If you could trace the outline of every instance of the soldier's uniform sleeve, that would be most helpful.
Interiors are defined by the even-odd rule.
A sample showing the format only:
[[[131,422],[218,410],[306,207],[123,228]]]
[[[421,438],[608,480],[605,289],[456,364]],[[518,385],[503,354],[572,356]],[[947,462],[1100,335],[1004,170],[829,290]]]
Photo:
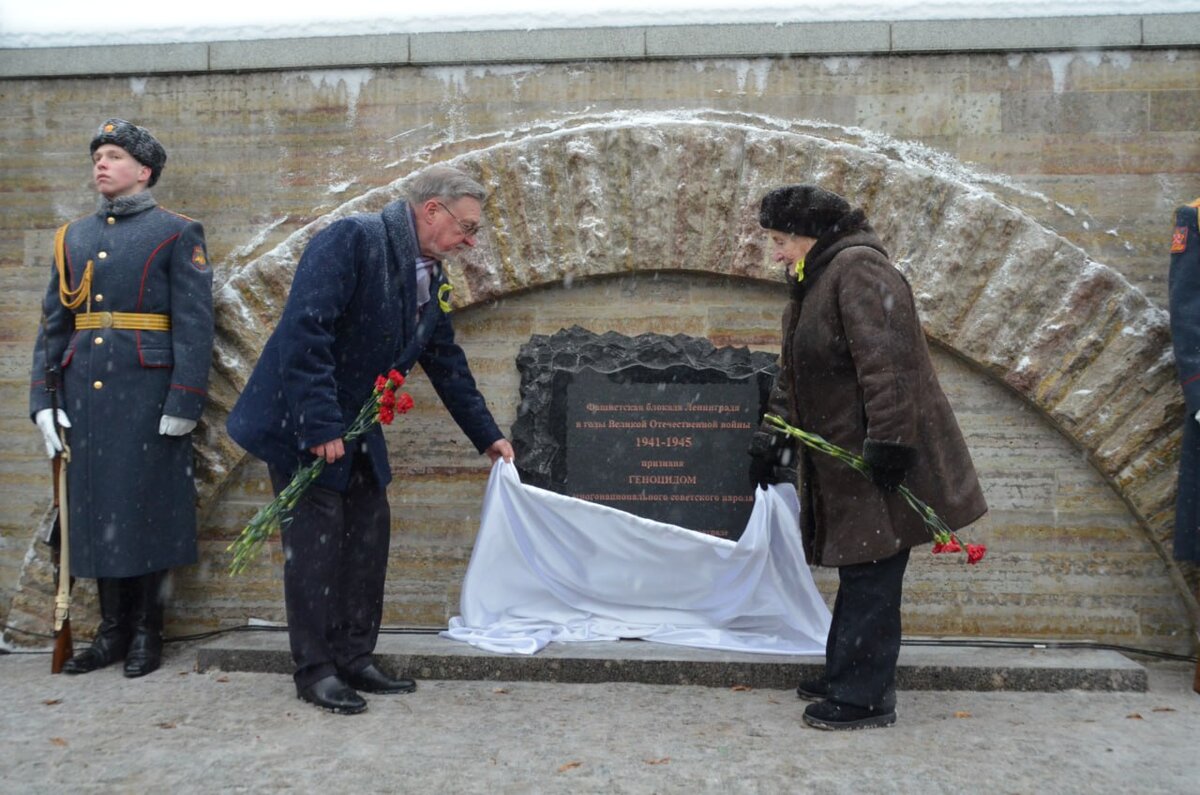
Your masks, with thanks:
[[[212,271],[209,264],[202,225],[189,220],[177,240],[169,270],[171,331],[173,354],[173,366],[170,386],[163,408],[163,414],[195,420],[199,420],[205,403],[213,345]]]
[[[56,266],[52,264],[50,280],[42,301],[42,316],[33,352],[30,382],[30,414],[31,418],[40,410],[51,408],[51,396],[46,387],[46,370],[47,362],[59,366],[74,329],[74,315],[62,305],[59,295],[59,278]],[[71,275],[71,262],[67,260],[67,273]]]
[[[1200,204],[1199,200],[1193,204],[1177,208],[1172,236],[1169,278],[1169,305],[1172,340],[1179,377],[1189,415],[1194,415],[1200,408],[1200,231],[1197,224],[1197,208]]]

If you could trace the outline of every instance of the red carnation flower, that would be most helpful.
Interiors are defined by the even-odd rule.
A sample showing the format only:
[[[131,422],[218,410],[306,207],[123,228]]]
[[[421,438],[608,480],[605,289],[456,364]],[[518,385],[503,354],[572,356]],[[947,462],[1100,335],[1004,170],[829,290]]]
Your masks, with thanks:
[[[975,564],[982,560],[986,552],[986,545],[976,545],[968,544],[966,546],[967,560],[968,564]]]
[[[962,548],[957,538],[952,535],[948,541],[944,543],[935,543],[933,550],[933,554],[954,553],[962,552]]]
[[[326,463],[324,458],[317,458],[310,463],[298,469],[284,490],[255,514],[238,537],[227,549],[235,554],[229,572],[235,574],[245,570],[271,536],[284,525],[286,516],[300,497],[320,475]],[[397,370],[391,370],[386,377],[381,375],[374,380],[374,392],[365,400],[358,413],[343,437],[347,444],[371,431],[376,424],[391,424],[397,413],[406,413],[415,405],[410,394],[395,394],[395,389],[404,383],[404,378]]]

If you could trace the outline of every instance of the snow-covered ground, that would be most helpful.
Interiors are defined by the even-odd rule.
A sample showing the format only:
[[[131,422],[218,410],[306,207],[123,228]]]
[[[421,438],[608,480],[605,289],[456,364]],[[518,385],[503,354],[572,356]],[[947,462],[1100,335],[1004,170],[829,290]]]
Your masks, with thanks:
[[[55,0],[41,3],[24,0],[0,0],[0,48],[258,39],[267,38],[473,30],[511,30],[655,25],[813,22],[859,20],[909,20],[1037,17],[1200,12],[1200,0],[1069,0],[842,0],[836,4],[825,0],[677,0],[598,0],[578,6],[557,0],[462,0],[443,6],[382,0],[297,0],[250,3],[243,0],[210,0],[204,3],[176,4],[135,0],[107,7],[88,0]]]

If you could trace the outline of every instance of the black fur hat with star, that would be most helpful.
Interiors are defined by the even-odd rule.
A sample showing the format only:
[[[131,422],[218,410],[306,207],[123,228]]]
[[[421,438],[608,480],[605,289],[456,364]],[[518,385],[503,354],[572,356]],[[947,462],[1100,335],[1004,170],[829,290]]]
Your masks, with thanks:
[[[813,185],[794,185],[777,188],[767,193],[761,200],[759,222],[763,228],[811,238],[818,238],[851,210],[851,206],[842,196]]]
[[[146,129],[121,119],[113,118],[105,121],[99,128],[90,145],[90,151],[93,155],[99,147],[105,144],[113,144],[123,149],[141,164],[150,168],[152,172],[147,187],[155,186],[167,159],[166,151],[156,138]]]

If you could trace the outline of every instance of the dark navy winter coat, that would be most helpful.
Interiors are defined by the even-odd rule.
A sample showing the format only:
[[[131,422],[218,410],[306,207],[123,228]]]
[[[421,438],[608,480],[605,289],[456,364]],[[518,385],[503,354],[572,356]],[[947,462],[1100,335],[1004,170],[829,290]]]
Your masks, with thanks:
[[[1198,202],[1177,209],[1172,240],[1169,276],[1169,306],[1173,346],[1178,373],[1186,404],[1177,497],[1174,552],[1177,559],[1200,561],[1200,426],[1195,418],[1200,408],[1200,232],[1197,221]]]
[[[71,312],[60,302],[58,271],[53,272],[43,304],[44,317],[34,352],[31,380],[30,413],[52,407],[45,380],[45,361],[60,362],[64,384],[59,404],[72,424],[66,435],[72,456],[67,470],[71,574],[83,577],[132,577],[197,561],[192,436],[170,437],[157,432],[162,414],[199,420],[205,403],[213,340],[212,279],[200,223],[157,207],[148,193],[141,193],[131,214],[123,213],[121,200],[69,225],[65,240],[66,272],[72,287],[78,287],[89,259],[94,263],[90,311],[164,314],[170,317],[171,331],[75,328],[76,313],[87,311],[86,304]]]
[[[407,202],[389,203],[380,214],[360,214],[341,219],[314,236],[298,263],[286,307],[226,424],[231,437],[246,450],[285,474],[312,460],[309,448],[342,437],[373,390],[376,377],[394,368],[405,374],[418,362],[454,419],[480,453],[503,436],[478,390],[461,347],[455,341],[451,321],[434,300],[427,305],[418,327],[415,264],[419,251]],[[347,455],[324,470],[315,484],[343,492],[348,484],[353,456],[367,454],[380,485],[390,483],[391,475],[382,429],[377,425],[347,449]],[[431,290],[434,296],[445,277],[439,271]]]

